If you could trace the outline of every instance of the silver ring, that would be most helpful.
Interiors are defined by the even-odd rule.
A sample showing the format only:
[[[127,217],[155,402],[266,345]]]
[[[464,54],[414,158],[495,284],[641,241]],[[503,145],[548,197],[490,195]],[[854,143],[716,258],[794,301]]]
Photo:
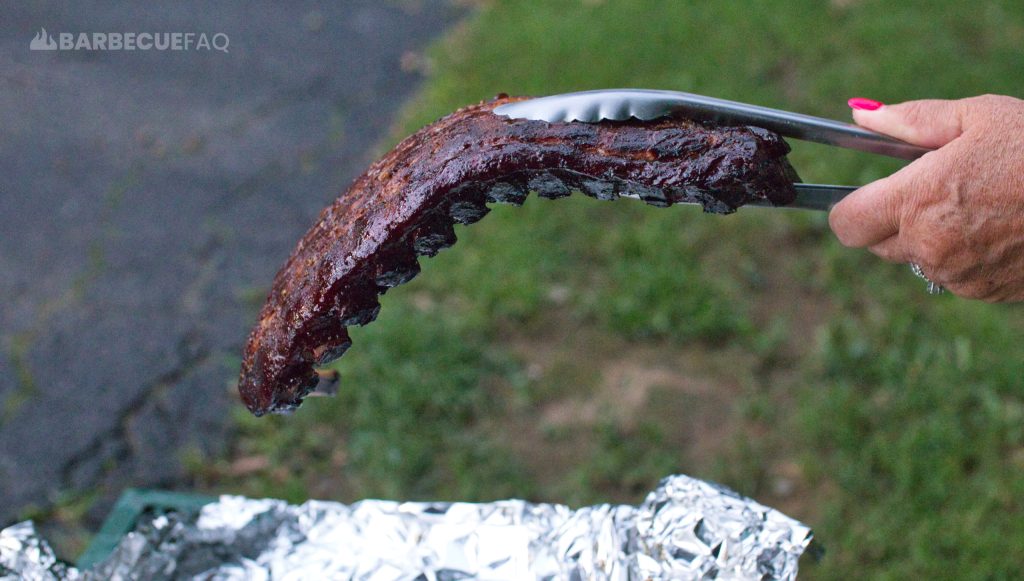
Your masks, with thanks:
[[[910,263],[910,267],[913,274],[927,282],[927,290],[928,294],[936,295],[944,292],[946,290],[941,285],[929,279],[924,273],[920,265],[914,263]]]

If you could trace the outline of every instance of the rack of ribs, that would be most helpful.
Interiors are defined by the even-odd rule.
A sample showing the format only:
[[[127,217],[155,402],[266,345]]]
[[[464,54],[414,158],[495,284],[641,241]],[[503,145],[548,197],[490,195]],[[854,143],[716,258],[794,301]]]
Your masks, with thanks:
[[[576,190],[604,201],[631,194],[654,206],[685,202],[701,204],[706,212],[728,213],[756,199],[785,206],[797,195],[792,183],[799,180],[786,157],[790,147],[776,134],[760,128],[715,126],[677,118],[590,123],[556,123],[508,118],[492,114],[493,107],[518,99],[500,95],[496,99],[460,109],[411,135],[374,163],[331,205],[324,209],[278,273],[245,348],[239,388],[244,403],[255,415],[293,410],[318,383],[316,368],[340,356],[352,345],[346,327],[371,323],[379,311],[378,295],[413,278],[419,271],[418,256],[431,256],[456,242],[453,223],[472,224],[488,213],[487,203],[522,204],[530,190],[545,198],[561,198]]]

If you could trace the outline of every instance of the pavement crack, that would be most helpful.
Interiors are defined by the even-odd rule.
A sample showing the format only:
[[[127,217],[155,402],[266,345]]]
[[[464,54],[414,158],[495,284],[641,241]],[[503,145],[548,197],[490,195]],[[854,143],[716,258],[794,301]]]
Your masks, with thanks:
[[[111,428],[96,435],[88,445],[69,459],[61,468],[59,478],[62,489],[74,489],[79,487],[76,482],[76,475],[87,463],[96,462],[107,450],[108,461],[104,461],[98,471],[99,477],[89,479],[89,485],[102,480],[105,475],[131,457],[136,447],[132,445],[129,435],[129,426],[136,415],[147,403],[172,386],[179,382],[195,369],[210,360],[210,352],[204,347],[195,345],[187,336],[181,341],[180,350],[182,354],[181,363],[175,368],[157,377],[149,383],[121,410]]]

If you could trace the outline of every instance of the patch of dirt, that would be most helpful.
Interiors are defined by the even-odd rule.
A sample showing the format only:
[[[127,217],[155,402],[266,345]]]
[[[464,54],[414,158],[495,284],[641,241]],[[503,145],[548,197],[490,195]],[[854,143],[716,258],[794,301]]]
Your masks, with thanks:
[[[530,384],[540,386],[528,404],[491,428],[497,433],[515,435],[507,442],[538,482],[542,494],[556,495],[566,473],[582,463],[594,449],[594,427],[610,422],[628,434],[645,422],[655,423],[665,436],[664,445],[678,450],[680,471],[698,477],[722,481],[793,517],[812,523],[820,519],[818,507],[828,491],[828,482],[809,483],[801,463],[798,435],[792,422],[798,403],[793,395],[801,381],[819,329],[835,314],[835,304],[813,284],[813,265],[802,264],[790,254],[770,250],[791,247],[794,253],[807,254],[810,244],[799,235],[780,228],[754,257],[761,280],[751,293],[750,312],[753,323],[764,329],[780,320],[785,330],[775,346],[763,352],[727,344],[711,346],[694,341],[683,345],[667,342],[631,342],[572,316],[568,309],[556,304],[541,323],[502,329],[503,344],[525,364]],[[751,405],[765,405],[769,412],[751,413]]]
[[[587,399],[569,398],[548,403],[540,411],[540,419],[544,425],[559,427],[570,425],[593,424],[598,421],[603,413],[607,413],[616,423],[627,428],[633,428],[648,403],[652,389],[660,386],[665,387],[679,388],[691,395],[708,395],[714,388],[707,380],[695,380],[665,366],[648,366],[630,359],[628,352],[624,358],[604,362],[600,368],[601,381],[595,392]]]
[[[735,420],[734,404],[739,391],[737,382],[708,376],[706,370],[689,368],[686,363],[694,353],[680,353],[664,362],[665,352],[647,347],[625,347],[616,357],[596,362],[595,372],[599,380],[586,395],[575,395],[551,401],[539,407],[537,416],[539,428],[545,431],[591,427],[602,421],[610,421],[627,432],[635,430],[642,421],[649,421],[664,426],[669,440],[684,445],[683,457],[704,466],[717,449],[731,439]]]
[[[736,405],[742,400],[741,376],[751,373],[757,361],[735,349],[713,350],[701,345],[635,344],[574,322],[564,313],[554,313],[538,328],[531,328],[529,333],[509,331],[505,339],[512,352],[523,361],[542,387],[539,398],[513,416],[502,418],[496,432],[516,435],[507,442],[539,482],[542,490],[551,490],[569,470],[592,452],[594,428],[608,421],[629,434],[643,423],[652,423],[661,428],[667,445],[679,450],[680,465],[690,474],[709,478],[715,462],[736,439],[744,421]],[[735,367],[735,375],[725,371]]]

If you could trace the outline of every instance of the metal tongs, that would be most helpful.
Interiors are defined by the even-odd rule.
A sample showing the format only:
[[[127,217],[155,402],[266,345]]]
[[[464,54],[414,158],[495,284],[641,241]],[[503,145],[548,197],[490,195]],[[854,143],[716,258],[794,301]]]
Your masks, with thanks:
[[[550,122],[577,122],[594,123],[606,120],[649,120],[676,115],[700,121],[709,121],[729,126],[746,125],[760,127],[788,137],[909,160],[917,159],[929,150],[844,122],[677,91],[637,89],[610,89],[567,93],[504,104],[495,108],[494,113],[503,116]],[[811,184],[796,183],[797,198],[785,207],[826,211],[859,186]],[[748,205],[771,206],[770,202],[759,200]]]

